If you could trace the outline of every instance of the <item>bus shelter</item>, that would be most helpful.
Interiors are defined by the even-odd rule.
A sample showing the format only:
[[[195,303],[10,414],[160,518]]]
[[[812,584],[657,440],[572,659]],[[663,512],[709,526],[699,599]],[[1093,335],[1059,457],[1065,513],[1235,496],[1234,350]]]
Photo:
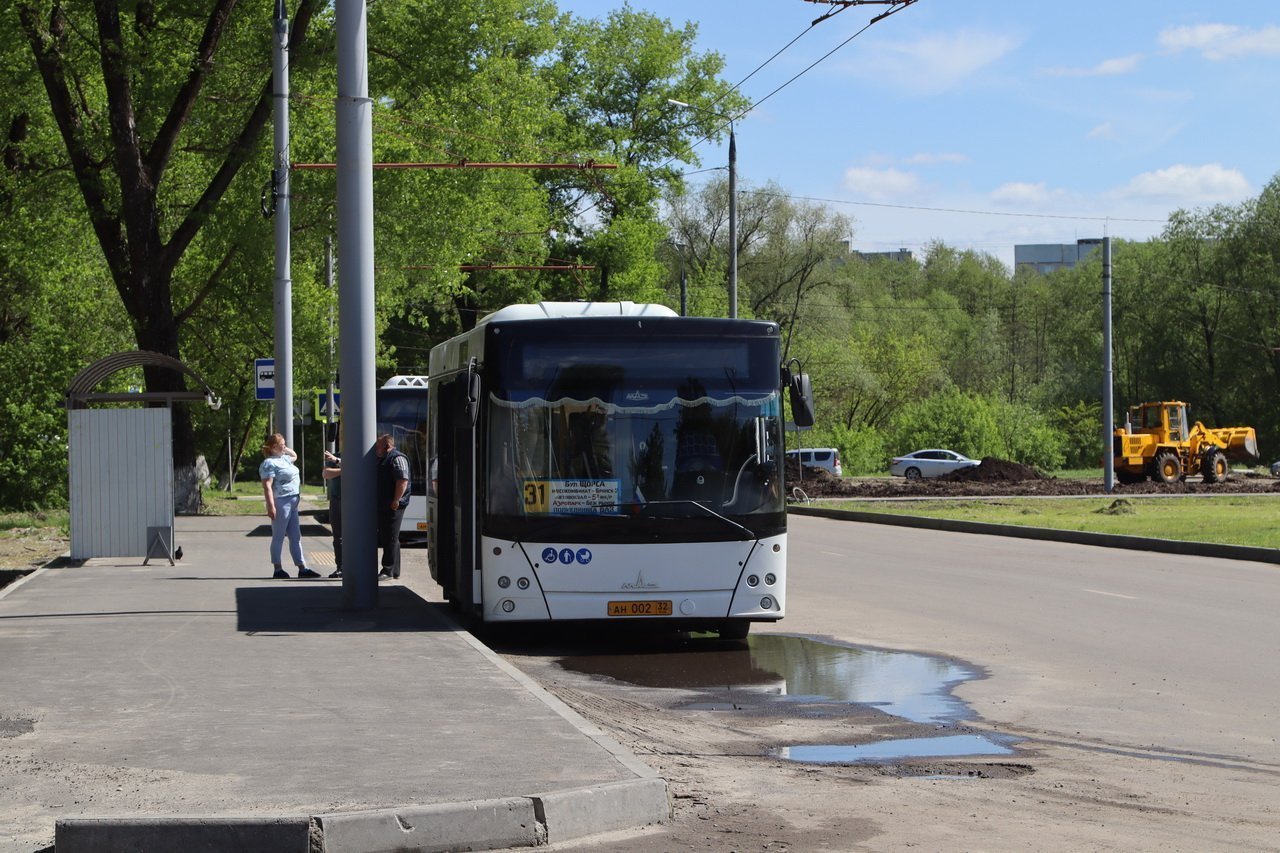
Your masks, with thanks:
[[[216,410],[221,404],[207,383],[183,362],[161,353],[138,351],[114,354],[90,364],[74,377],[67,391],[71,558],[144,556],[144,563],[154,556],[163,556],[173,563],[174,489],[171,413],[174,403],[203,401]],[[203,390],[162,392],[95,392],[95,388],[116,372],[139,366],[168,368],[192,377]],[[144,405],[94,409],[95,405],[112,403]]]

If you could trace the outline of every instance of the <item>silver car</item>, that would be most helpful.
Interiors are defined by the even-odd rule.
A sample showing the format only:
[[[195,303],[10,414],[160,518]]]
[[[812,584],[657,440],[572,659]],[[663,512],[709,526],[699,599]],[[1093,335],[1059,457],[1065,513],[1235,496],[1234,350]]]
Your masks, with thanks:
[[[978,466],[980,462],[953,451],[944,449],[928,449],[917,451],[892,459],[889,470],[891,475],[904,477],[909,480],[939,477],[960,469]]]

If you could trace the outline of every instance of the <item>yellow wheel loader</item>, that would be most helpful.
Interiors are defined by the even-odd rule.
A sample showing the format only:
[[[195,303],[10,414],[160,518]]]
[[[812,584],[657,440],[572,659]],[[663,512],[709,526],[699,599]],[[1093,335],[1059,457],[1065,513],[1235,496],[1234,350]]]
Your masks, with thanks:
[[[1125,425],[1115,431],[1113,442],[1114,469],[1120,484],[1141,483],[1149,477],[1170,484],[1200,473],[1207,484],[1227,480],[1230,461],[1251,461],[1259,457],[1254,427],[1230,427],[1211,429],[1197,421],[1188,429],[1186,403],[1172,401],[1145,403],[1130,407]]]

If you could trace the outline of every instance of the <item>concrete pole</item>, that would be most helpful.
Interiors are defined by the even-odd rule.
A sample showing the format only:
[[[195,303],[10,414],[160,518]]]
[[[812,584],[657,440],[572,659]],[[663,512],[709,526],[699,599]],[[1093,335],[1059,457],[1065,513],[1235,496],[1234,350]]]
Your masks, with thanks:
[[[1108,494],[1114,490],[1114,457],[1112,447],[1114,432],[1112,348],[1112,266],[1111,243],[1109,236],[1103,238],[1103,426],[1104,489]]]
[[[340,372],[343,389],[343,422],[342,509],[344,566],[343,583],[344,606],[350,609],[369,609],[377,606],[377,584],[375,412],[374,267],[372,168],[372,103],[367,90],[367,21],[365,0],[336,0],[337,68],[337,176]]]
[[[273,298],[274,308],[274,358],[275,362],[274,401],[275,422],[287,445],[292,448],[294,412],[293,403],[291,284],[289,121],[289,102],[288,56],[289,24],[284,0],[276,0],[272,54],[273,70],[274,165],[272,177],[274,208],[275,269]]]
[[[688,316],[687,304],[688,300],[688,285],[685,261],[681,252],[680,263],[680,317]]]
[[[335,403],[335,382],[334,369],[335,343],[334,310],[331,304],[329,312],[329,356],[327,368],[328,373],[327,404],[326,446],[329,452],[337,455],[336,439],[339,411]],[[332,293],[334,285],[333,242],[332,237],[325,237],[325,282],[327,292]]]
[[[736,187],[736,136],[732,120],[730,120],[729,161],[729,237],[730,241],[729,264],[729,318],[737,318],[738,266],[737,194]]]

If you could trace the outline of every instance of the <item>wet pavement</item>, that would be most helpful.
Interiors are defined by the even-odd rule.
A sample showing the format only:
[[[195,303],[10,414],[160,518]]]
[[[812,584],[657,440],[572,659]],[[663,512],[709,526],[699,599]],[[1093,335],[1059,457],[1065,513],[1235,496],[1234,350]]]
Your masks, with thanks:
[[[751,705],[768,704],[773,713],[787,714],[787,705],[809,716],[822,707],[865,706],[911,722],[932,725],[935,730],[953,727],[974,715],[965,703],[953,695],[954,688],[965,681],[985,677],[984,671],[963,663],[929,655],[837,644],[810,637],[759,633],[740,643],[722,643],[707,639],[672,644],[658,653],[567,655],[557,661],[564,670],[650,688],[685,690],[696,696],[677,705],[682,710],[737,710]],[[977,734],[951,734],[856,744],[799,745],[780,748],[778,756],[794,761],[816,763],[888,762],[923,757],[998,756],[1012,754],[1008,740]]]

